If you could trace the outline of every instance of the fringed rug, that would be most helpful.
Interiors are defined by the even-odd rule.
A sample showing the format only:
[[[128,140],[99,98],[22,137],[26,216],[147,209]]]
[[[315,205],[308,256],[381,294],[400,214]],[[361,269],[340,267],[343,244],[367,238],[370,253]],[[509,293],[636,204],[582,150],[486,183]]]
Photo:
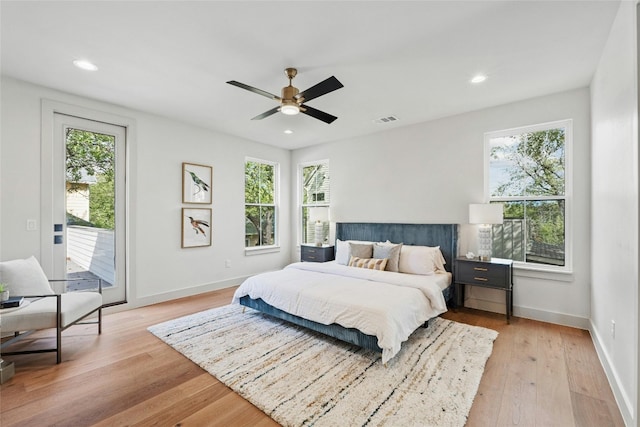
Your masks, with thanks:
[[[402,350],[384,367],[379,354],[341,342],[248,309],[243,314],[242,307],[229,305],[180,318],[150,327],[151,332],[214,376],[284,426],[464,426],[487,361],[498,333],[489,329],[467,325],[440,318],[431,319],[428,328],[419,328],[402,346]]]

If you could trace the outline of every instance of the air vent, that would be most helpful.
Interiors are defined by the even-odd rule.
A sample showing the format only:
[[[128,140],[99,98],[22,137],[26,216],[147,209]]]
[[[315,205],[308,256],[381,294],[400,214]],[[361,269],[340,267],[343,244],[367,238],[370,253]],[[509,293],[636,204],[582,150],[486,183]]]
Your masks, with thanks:
[[[394,122],[400,120],[395,116],[385,116],[387,117],[382,117],[374,120],[374,123],[378,123],[381,124]]]

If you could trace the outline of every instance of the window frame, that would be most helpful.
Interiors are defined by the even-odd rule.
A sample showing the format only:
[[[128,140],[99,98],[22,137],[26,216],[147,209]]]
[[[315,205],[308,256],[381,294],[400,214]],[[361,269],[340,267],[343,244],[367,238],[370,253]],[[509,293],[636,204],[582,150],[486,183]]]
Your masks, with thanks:
[[[244,222],[243,220],[245,242],[244,246],[246,255],[249,255],[279,251],[280,247],[280,228],[279,221],[280,217],[279,213],[280,197],[280,166],[279,162],[251,157],[246,157],[243,165],[244,183],[243,190],[245,194],[244,201]],[[274,207],[274,222],[275,226],[274,239],[274,244],[270,245],[246,246],[246,212],[247,206]],[[274,170],[274,185],[273,204],[261,203],[247,203],[246,196],[246,167],[249,162],[273,166]]]
[[[513,264],[516,269],[545,272],[571,274],[573,270],[573,212],[572,208],[573,192],[573,120],[568,119],[554,121],[488,132],[484,133],[484,203],[497,202],[508,202],[542,200],[552,200],[563,199],[565,203],[564,224],[565,256],[565,266],[559,266],[530,262],[513,260]],[[490,156],[491,152],[490,141],[494,138],[519,135],[525,133],[547,130],[565,128],[564,161],[564,196],[508,196],[492,197],[490,191]]]
[[[329,200],[323,200],[323,203],[316,203],[308,204],[303,203],[304,195],[303,171],[306,167],[318,165],[325,165],[329,171],[329,178],[331,181],[330,164],[329,159],[323,159],[321,160],[317,160],[300,163],[298,164],[297,179],[298,190],[297,192],[298,196],[297,221],[297,240],[298,246],[305,244],[313,244],[313,242],[303,242],[303,230],[304,226],[303,221],[303,209],[313,207],[327,207],[329,210],[329,218],[331,209],[330,207],[331,191],[329,191]],[[332,186],[330,181],[329,188]],[[332,238],[329,234],[329,240]]]

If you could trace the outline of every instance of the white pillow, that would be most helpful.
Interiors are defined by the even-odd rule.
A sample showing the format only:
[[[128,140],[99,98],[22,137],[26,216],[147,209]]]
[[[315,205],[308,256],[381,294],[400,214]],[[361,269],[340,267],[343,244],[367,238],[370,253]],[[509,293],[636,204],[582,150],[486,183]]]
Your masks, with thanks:
[[[446,271],[444,267],[445,262],[439,247],[415,246],[403,245],[400,252],[399,268],[399,272],[404,273],[422,275],[430,275],[437,271]]]
[[[22,259],[0,262],[0,282],[6,284],[9,291],[10,296],[26,296],[49,295],[54,294],[46,276],[36,258],[32,256],[27,259]]]
[[[336,238],[335,253],[335,259],[338,264],[348,265],[350,258],[350,247],[348,241],[342,241]]]

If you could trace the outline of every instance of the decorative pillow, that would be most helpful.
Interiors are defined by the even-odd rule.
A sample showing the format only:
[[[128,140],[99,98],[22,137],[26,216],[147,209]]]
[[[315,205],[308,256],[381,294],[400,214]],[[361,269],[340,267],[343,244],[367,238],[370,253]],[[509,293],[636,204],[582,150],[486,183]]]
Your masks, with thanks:
[[[350,257],[367,258],[372,258],[373,254],[373,244],[369,243],[349,242],[350,252]]]
[[[388,260],[386,267],[386,271],[399,272],[399,261],[401,249],[403,245],[402,243],[398,244],[394,244],[387,240],[387,242],[379,242],[374,244],[373,249],[373,258],[379,258],[377,259],[387,258]]]
[[[399,272],[411,274],[424,275],[430,275],[437,271],[445,271],[444,264],[445,262],[439,247],[415,246],[403,245],[401,249],[399,264]]]
[[[371,253],[366,248],[359,252],[361,258],[371,258],[373,251],[373,242],[365,241],[359,241],[353,240],[343,241],[339,239],[336,239],[335,252],[335,259],[338,264],[347,265],[349,264],[350,258],[353,254],[352,253],[351,244],[358,245],[362,245],[366,247],[370,247]],[[356,249],[357,252],[360,248]]]
[[[377,259],[373,258],[363,259],[355,256],[351,256],[349,266],[360,268],[372,269],[377,270],[384,271],[387,264],[388,259]]]
[[[9,292],[10,296],[26,296],[47,295],[54,294],[46,276],[36,258],[33,256],[27,259],[22,259],[0,262],[0,282],[5,283]]]

